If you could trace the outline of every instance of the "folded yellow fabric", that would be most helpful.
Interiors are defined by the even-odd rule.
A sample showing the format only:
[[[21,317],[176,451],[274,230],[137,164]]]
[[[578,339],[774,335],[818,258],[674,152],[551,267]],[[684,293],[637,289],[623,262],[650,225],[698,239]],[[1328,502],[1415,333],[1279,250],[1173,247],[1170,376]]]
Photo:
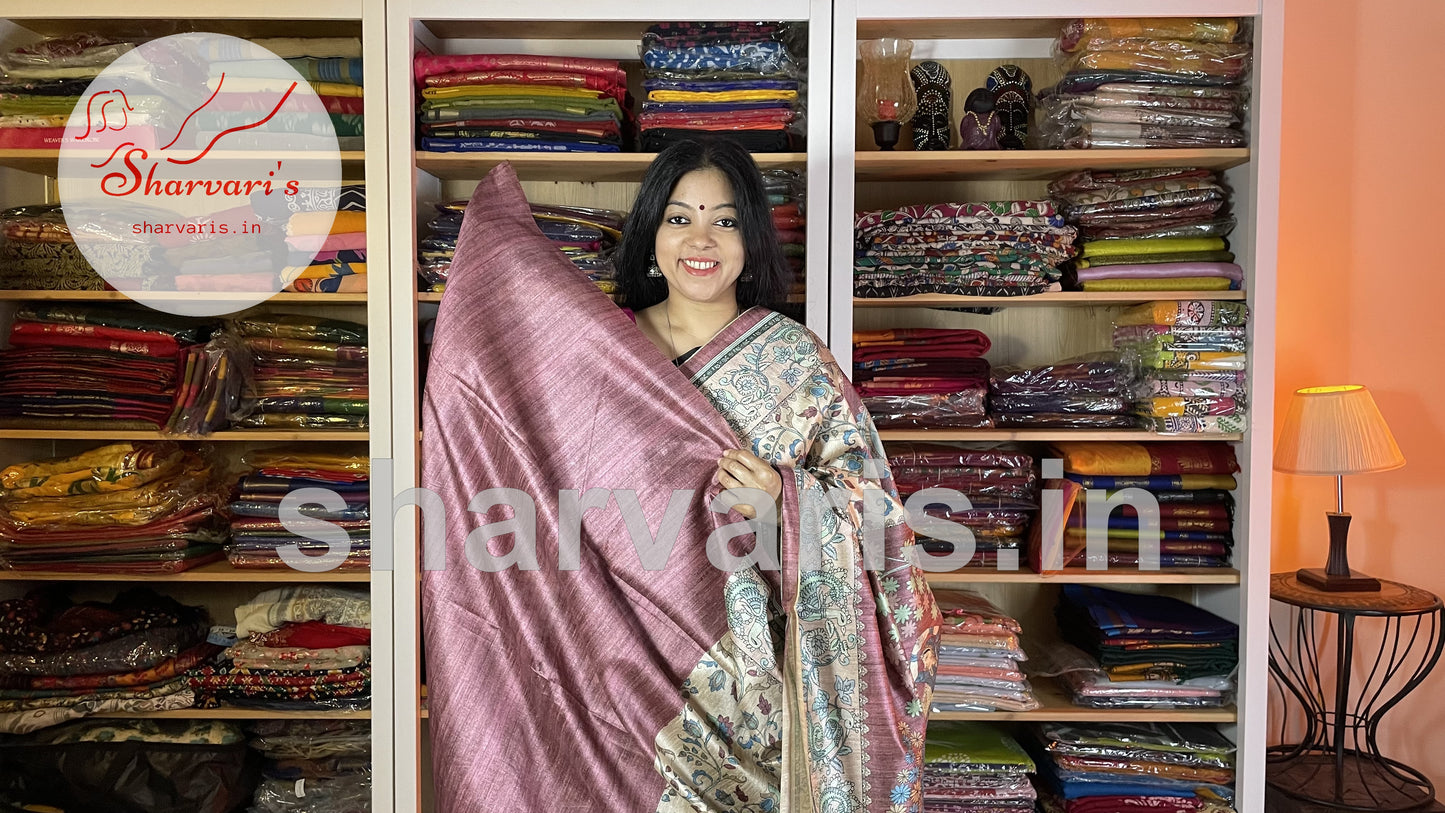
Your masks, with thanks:
[[[0,488],[9,489],[40,487],[49,477],[64,477],[77,473],[92,475],[107,471],[123,474],[157,466],[160,461],[178,452],[180,448],[171,443],[147,443],[125,442],[101,446],[75,455],[18,463],[0,470]]]
[[[1232,42],[1238,33],[1238,20],[1227,18],[1093,18],[1071,22],[1067,28],[1066,33],[1072,41],[1086,41],[1096,39],[1127,39],[1131,38],[1198,41],[1207,42]]]
[[[422,98],[433,99],[488,96],[519,96],[598,99],[604,95],[603,91],[594,89],[570,87],[560,87],[532,84],[487,84],[483,85],[461,85],[442,87],[429,87],[422,90]]]
[[[1117,291],[1214,291],[1229,290],[1231,281],[1223,277],[1176,277],[1172,278],[1124,278],[1091,280],[1080,282],[1081,290],[1102,292]]]
[[[289,236],[306,235],[345,234],[366,231],[366,213],[362,211],[348,211],[297,212],[291,215],[287,222],[286,231]]]
[[[701,92],[656,90],[648,93],[648,101],[659,102],[692,103],[755,101],[791,101],[796,99],[799,94],[795,90],[756,90]]]
[[[1156,254],[1222,250],[1227,247],[1224,238],[1216,237],[1189,237],[1181,238],[1097,240],[1083,243],[1082,256],[1089,257],[1117,256],[1135,254]]]
[[[353,275],[365,275],[367,271],[367,264],[360,262],[338,264],[329,262],[302,266],[288,267],[282,270],[281,278],[288,283],[300,279],[324,279],[347,276],[347,270]]]

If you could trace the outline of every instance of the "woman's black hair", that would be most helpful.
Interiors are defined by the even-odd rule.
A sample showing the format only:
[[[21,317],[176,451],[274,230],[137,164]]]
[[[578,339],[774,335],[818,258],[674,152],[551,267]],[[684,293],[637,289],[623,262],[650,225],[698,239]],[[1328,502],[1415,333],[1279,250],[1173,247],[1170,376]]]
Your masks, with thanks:
[[[760,173],[752,157],[741,145],[724,138],[699,138],[674,142],[659,153],[646,171],[614,257],[620,296],[619,303],[633,310],[641,310],[663,301],[669,295],[665,278],[646,276],[652,261],[657,232],[675,186],[684,175],[695,170],[714,169],[722,173],[733,190],[744,247],[744,271],[737,284],[737,302],[742,310],[755,305],[775,307],[784,301],[789,288],[791,274],[776,231]]]

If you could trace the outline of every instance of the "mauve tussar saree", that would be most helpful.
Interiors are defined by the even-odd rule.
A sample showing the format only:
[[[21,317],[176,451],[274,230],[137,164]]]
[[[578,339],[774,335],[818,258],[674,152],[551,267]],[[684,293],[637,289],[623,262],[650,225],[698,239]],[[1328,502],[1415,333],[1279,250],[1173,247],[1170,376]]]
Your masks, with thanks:
[[[824,347],[804,326],[759,307],[744,312],[678,369],[537,230],[514,171],[504,164],[479,184],[470,203],[437,326],[424,407],[423,484],[442,498],[446,513],[446,568],[424,573],[423,601],[436,793],[440,811],[792,811],[919,811],[921,754],[936,657],[938,612],[911,555],[912,541],[871,420]],[[741,445],[773,463],[784,477],[778,571],[750,565],[731,573],[712,566],[706,541],[716,529],[733,536],[739,515],[709,512],[718,457]],[[494,488],[519,489],[534,498],[536,568],[483,572],[471,564],[481,551],[527,559],[504,526],[475,530],[515,516],[509,507],[468,506],[473,496]],[[559,570],[559,534],[577,523],[559,521],[559,491],[619,490],[604,507],[581,513],[578,569]],[[619,507],[630,502],[628,488],[660,540],[677,526],[677,541],[661,570],[645,570]],[[863,568],[864,518],[872,520],[882,552],[876,571]],[[754,547],[751,535],[727,541],[726,552],[739,557]]]

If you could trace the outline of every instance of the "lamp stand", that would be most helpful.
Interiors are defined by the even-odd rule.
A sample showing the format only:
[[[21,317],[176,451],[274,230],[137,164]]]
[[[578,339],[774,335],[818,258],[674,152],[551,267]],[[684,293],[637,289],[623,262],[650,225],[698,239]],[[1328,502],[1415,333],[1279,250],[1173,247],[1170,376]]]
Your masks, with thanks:
[[[894,120],[883,120],[872,124],[875,142],[882,151],[892,151],[899,140],[901,132],[901,122]]]
[[[1326,569],[1313,568],[1297,570],[1297,577],[1300,582],[1319,590],[1330,592],[1379,592],[1380,584],[1377,579],[1350,569],[1347,558],[1347,537],[1351,515],[1343,511],[1343,495],[1342,476],[1337,476],[1337,512],[1326,512],[1329,528],[1329,552]]]

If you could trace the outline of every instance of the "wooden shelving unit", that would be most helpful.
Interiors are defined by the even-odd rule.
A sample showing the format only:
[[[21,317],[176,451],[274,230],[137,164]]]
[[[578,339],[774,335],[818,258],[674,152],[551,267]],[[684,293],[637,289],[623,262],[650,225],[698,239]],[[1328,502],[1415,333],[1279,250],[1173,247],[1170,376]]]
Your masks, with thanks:
[[[1092,571],[1080,568],[1056,573],[1041,574],[1028,571],[1026,565],[1021,564],[1021,570],[1012,572],[984,568],[966,569],[945,573],[927,573],[925,579],[933,587],[966,587],[988,584],[1093,584],[1107,586],[1112,585],[1145,584],[1199,585],[1240,584],[1241,573],[1233,568],[1168,568],[1157,571],[1128,570]]]
[[[1178,291],[1174,292],[1051,292],[1029,296],[1009,297],[956,295],[950,294],[918,294],[904,297],[884,298],[853,298],[853,307],[861,309],[872,308],[996,308],[1124,306],[1162,300],[1244,301],[1248,297],[1246,291],[1218,291],[1202,292]]]
[[[1214,709],[1096,709],[1074,705],[1064,692],[1053,680],[1030,678],[1030,685],[1041,707],[1030,711],[955,712],[935,711],[930,716],[931,721],[1034,722],[1111,722],[1234,723],[1238,718],[1238,711],[1232,706]]]
[[[1052,180],[1084,167],[1100,170],[1116,170],[1184,166],[1223,170],[1242,165],[1249,160],[1248,148],[1223,149],[1169,149],[962,151],[919,152],[901,151],[860,151],[855,154],[856,178],[859,182],[887,181],[891,182],[977,180]]]
[[[652,153],[485,153],[439,153],[417,151],[415,159],[416,168],[441,180],[478,180],[500,163],[510,163],[522,181],[587,182],[638,182],[654,157]],[[803,153],[757,154],[756,160],[761,168],[805,169],[807,156]]]

